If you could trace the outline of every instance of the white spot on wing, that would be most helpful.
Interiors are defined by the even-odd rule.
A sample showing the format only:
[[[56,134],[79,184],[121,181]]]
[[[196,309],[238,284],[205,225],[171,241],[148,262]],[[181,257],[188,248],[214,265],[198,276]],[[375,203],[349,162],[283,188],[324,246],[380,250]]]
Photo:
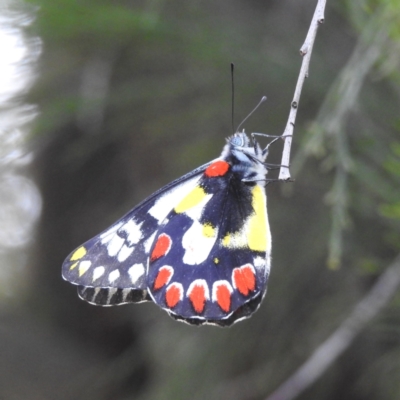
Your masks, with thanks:
[[[100,267],[96,267],[93,271],[93,275],[92,282],[93,282],[99,278],[104,274],[105,270],[106,269],[102,266],[98,266]]]
[[[94,293],[92,299],[94,302],[97,295],[98,295],[101,289],[101,288],[96,287],[94,290]]]
[[[128,273],[130,277],[132,283],[135,284],[145,272],[145,269],[143,264],[134,264],[130,269],[129,267]]]
[[[207,194],[200,202],[193,207],[186,210],[185,213],[187,215],[194,220],[199,220],[202,214],[204,208],[213,195],[211,194]]]
[[[265,259],[261,257],[255,257],[254,260],[254,264],[255,268],[259,271],[263,271],[265,276],[266,276],[269,274],[270,270],[270,258],[268,254],[267,253],[267,258]]]
[[[104,244],[110,241],[115,233],[123,224],[123,222],[120,222],[109,229],[100,235],[101,240],[101,244],[102,242]]]
[[[255,268],[259,269],[263,269],[265,266],[265,259],[261,257],[255,257],[254,260],[254,264]]]
[[[131,289],[130,288],[126,288],[122,290],[122,302],[126,302],[126,299],[128,295],[131,291]]]
[[[201,176],[197,176],[191,179],[190,179],[185,182],[180,184],[164,194],[160,197],[150,209],[148,213],[160,222],[164,220],[170,211],[192,190],[197,184]]]
[[[107,247],[108,255],[112,257],[116,255],[120,250],[125,240],[116,234],[114,234],[112,238],[107,245]]]
[[[249,222],[250,218],[248,218],[245,222],[241,230],[233,234],[228,234],[229,239],[226,242],[224,237],[222,240],[222,245],[225,247],[232,249],[239,249],[246,248],[248,245],[248,240]]]
[[[118,289],[116,288],[108,288],[108,293],[107,297],[106,304],[110,304],[111,299],[115,293],[116,293]]]
[[[119,262],[124,262],[132,253],[134,249],[134,247],[129,247],[124,244],[118,254],[117,258]]]
[[[140,240],[142,237],[142,232],[140,228],[143,223],[137,224],[133,219],[129,219],[120,229],[120,231],[122,231],[126,232],[127,236],[126,240],[127,240],[130,245],[137,244]]]
[[[115,271],[112,271],[109,275],[108,279],[110,283],[112,283],[121,276],[120,275],[120,274],[118,270],[113,270]]]
[[[204,236],[203,231],[204,227],[196,219],[190,228],[185,233],[182,238],[182,245],[185,250],[185,253],[183,257],[183,263],[190,265],[196,265],[201,263],[207,259],[216,241],[217,236],[217,232],[211,237]]]
[[[88,260],[84,260],[86,261],[81,261],[79,264],[79,276],[82,276],[90,267],[92,263]]]
[[[94,288],[92,295],[91,297],[87,292],[88,287],[85,287],[82,291],[78,293],[79,297],[84,300],[92,304],[96,304],[96,302],[95,301],[97,296],[100,291],[100,288]]]

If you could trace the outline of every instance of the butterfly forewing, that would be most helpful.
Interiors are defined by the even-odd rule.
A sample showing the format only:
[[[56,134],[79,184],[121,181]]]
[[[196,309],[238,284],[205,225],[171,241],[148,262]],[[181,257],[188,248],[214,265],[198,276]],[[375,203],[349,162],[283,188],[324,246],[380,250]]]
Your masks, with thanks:
[[[149,251],[160,225],[173,206],[197,184],[201,173],[201,169],[195,171],[165,187],[128,213],[108,229],[85,243],[70,254],[65,261],[62,268],[64,278],[74,284],[81,286],[79,293],[83,299],[96,304],[119,304],[136,300],[141,302],[146,296],[146,279]],[[130,294],[108,290],[108,288],[137,290],[139,292]],[[103,292],[82,289],[86,287],[91,288],[101,288]]]

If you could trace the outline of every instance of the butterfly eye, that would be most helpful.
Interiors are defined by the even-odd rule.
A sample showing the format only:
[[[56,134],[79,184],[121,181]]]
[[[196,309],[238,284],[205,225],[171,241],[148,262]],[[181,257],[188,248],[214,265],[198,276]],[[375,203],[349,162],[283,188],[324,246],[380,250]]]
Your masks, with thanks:
[[[233,136],[232,138],[231,136],[230,143],[231,145],[236,146],[240,146],[240,138],[237,136]]]
[[[238,133],[235,134],[235,135],[231,137],[230,142],[233,146],[235,146],[242,147],[246,145],[245,135]]]

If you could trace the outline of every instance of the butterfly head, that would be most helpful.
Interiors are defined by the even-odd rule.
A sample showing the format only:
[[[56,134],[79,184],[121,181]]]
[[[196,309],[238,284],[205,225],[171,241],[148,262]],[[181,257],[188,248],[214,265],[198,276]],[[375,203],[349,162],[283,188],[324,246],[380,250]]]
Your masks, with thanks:
[[[229,142],[232,146],[241,147],[249,147],[250,143],[250,141],[248,137],[244,131],[242,132],[237,132],[232,136],[228,138],[228,144]]]
[[[267,155],[256,141],[252,142],[243,130],[242,132],[237,132],[232,136],[227,139],[227,144],[222,152],[221,157],[229,162],[232,166],[233,170],[241,175],[243,181],[248,181],[250,177],[252,181],[261,181],[265,180],[265,175],[268,173],[264,163]]]

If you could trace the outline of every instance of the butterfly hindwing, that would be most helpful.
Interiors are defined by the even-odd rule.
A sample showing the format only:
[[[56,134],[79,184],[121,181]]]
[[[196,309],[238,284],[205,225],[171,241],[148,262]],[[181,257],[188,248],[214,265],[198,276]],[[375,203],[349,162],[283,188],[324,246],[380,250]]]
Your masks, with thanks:
[[[269,268],[270,238],[266,207],[265,189],[261,185],[240,182],[227,164],[227,169],[219,174],[207,174],[207,169],[198,185],[171,210],[158,232],[150,253],[148,280],[149,293],[155,302],[176,318],[193,324],[210,323],[221,325],[229,325],[239,319],[245,318],[255,311],[265,294]]]

